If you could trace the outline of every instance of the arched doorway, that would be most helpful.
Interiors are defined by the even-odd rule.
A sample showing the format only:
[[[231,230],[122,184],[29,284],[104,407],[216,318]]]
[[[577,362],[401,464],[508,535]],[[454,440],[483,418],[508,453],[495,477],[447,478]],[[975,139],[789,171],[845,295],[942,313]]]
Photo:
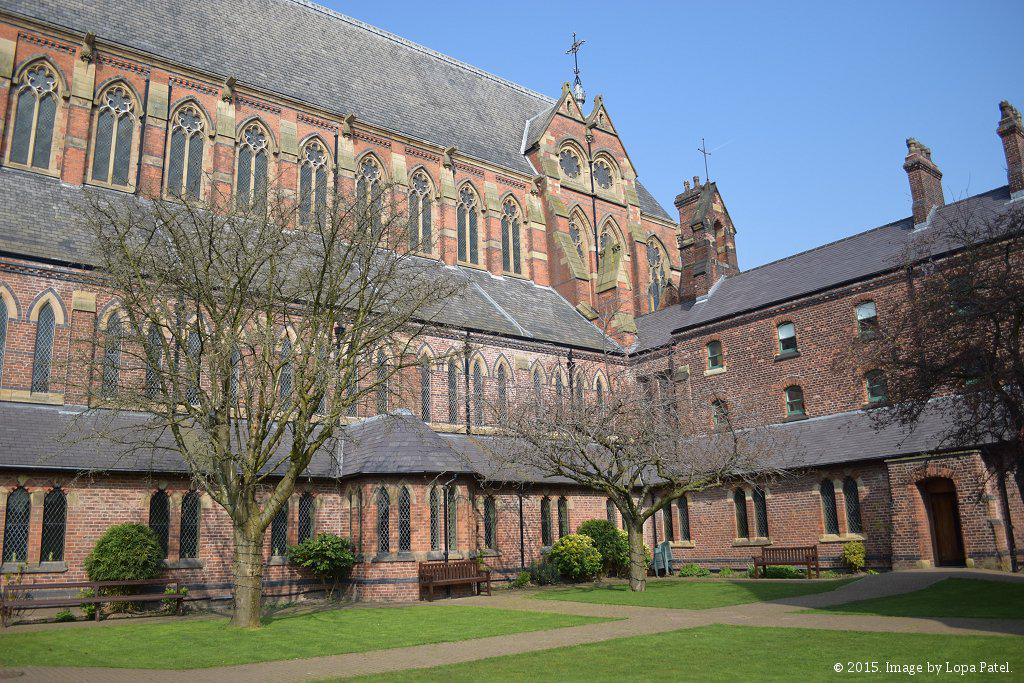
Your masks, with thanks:
[[[934,565],[939,566],[963,566],[965,562],[963,543],[955,485],[952,480],[942,477],[934,477],[922,481],[919,485],[927,513],[933,549]]]

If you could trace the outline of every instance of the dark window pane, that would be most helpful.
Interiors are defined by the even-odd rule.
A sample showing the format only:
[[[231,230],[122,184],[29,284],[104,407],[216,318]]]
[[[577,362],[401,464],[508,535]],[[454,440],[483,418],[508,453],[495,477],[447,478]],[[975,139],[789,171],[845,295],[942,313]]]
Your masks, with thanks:
[[[95,137],[95,145],[93,155],[93,165],[92,176],[94,180],[105,182],[108,178],[111,147],[113,141],[114,115],[109,109],[102,109],[97,118],[97,127]]]
[[[56,96],[48,93],[39,100],[39,105],[35,139],[33,145],[32,166],[43,169],[49,168],[53,133],[55,122],[57,105]]]
[[[672,508],[671,503],[669,503],[662,509],[664,526],[665,540],[674,540],[675,538]]]
[[[753,488],[753,499],[755,511],[755,516],[757,536],[763,538],[768,538],[769,532],[766,499],[766,495],[763,489],[759,488]]]
[[[496,509],[495,501],[493,497],[487,496],[484,501],[484,539],[485,547],[493,550],[497,548],[497,536],[496,532],[497,528]]]
[[[298,530],[297,541],[301,543],[314,537],[315,525],[315,499],[310,493],[306,492],[300,497],[298,515]]]
[[[117,121],[117,139],[114,151],[113,169],[111,180],[112,184],[124,186],[129,184],[131,148],[134,128],[134,122],[130,115],[124,115]]]
[[[553,542],[552,534],[551,503],[549,498],[546,497],[541,500],[541,527],[542,545],[547,546],[551,546]]]
[[[163,559],[168,557],[168,549],[170,520],[169,501],[167,493],[163,491],[156,491],[151,495],[149,509],[149,527],[154,532],[161,550]]]
[[[377,550],[379,554],[388,554],[390,551],[390,499],[386,490],[382,486],[378,491],[376,499],[377,515]]]
[[[289,510],[288,502],[286,499],[274,516],[271,526],[271,554],[274,556],[283,556],[287,554],[288,536]]]
[[[4,354],[6,346],[6,339],[8,319],[8,310],[5,302],[0,298],[0,377],[2,377]]]
[[[831,480],[827,479],[820,483],[820,492],[825,532],[826,534],[839,535],[839,526],[837,514],[834,484]]]
[[[24,488],[20,487],[8,494],[5,516],[2,563],[12,562],[21,563],[27,562],[28,539],[31,503],[29,494]]]
[[[736,516],[737,538],[749,538],[749,529],[746,506],[746,501],[744,492],[740,489],[735,489],[733,496]]]
[[[863,527],[861,517],[861,511],[858,486],[855,480],[851,477],[845,477],[843,484],[843,491],[845,502],[848,532],[856,534],[863,533]]]
[[[184,175],[186,146],[186,134],[181,128],[175,128],[171,134],[167,173],[167,187],[169,194],[176,196],[182,194],[183,179]]]
[[[238,160],[237,183],[236,189],[237,197],[237,201],[240,206],[248,206],[251,201],[251,179],[252,151],[246,146],[240,146],[238,153]]]
[[[198,491],[189,491],[183,496],[181,504],[181,515],[179,535],[179,557],[186,559],[194,559],[198,557],[200,515],[201,513],[200,495]]]
[[[14,130],[12,135],[10,157],[13,162],[24,164],[28,164],[28,155],[32,132],[32,127],[37,98],[30,88],[25,88],[18,96]]]
[[[40,562],[58,562],[64,560],[64,553],[66,522],[66,496],[59,487],[55,487],[45,494],[43,508],[43,519]]]
[[[458,398],[459,394],[458,387],[458,367],[456,361],[452,360],[448,364],[447,377],[448,422],[454,424],[459,422],[459,409]]]
[[[568,507],[566,498],[560,497],[558,500],[558,514],[559,538],[569,534],[570,532]]]
[[[411,497],[408,489],[404,487],[400,490],[398,503],[399,509],[398,529],[399,539],[399,552],[407,552],[411,551]]]
[[[37,321],[31,387],[31,392],[49,392],[53,347],[55,328],[55,315],[51,304],[47,303],[42,308],[37,317]]]
[[[677,499],[677,505],[679,520],[679,539],[685,541],[690,541],[691,537],[689,511],[688,502],[688,497],[684,496]]]
[[[200,193],[202,175],[203,153],[204,142],[201,132],[191,136],[188,147],[188,159],[186,189],[189,196],[195,199],[199,197]]]
[[[425,422],[431,422],[431,375],[430,362],[428,358],[422,358],[420,368],[420,385],[421,419]]]

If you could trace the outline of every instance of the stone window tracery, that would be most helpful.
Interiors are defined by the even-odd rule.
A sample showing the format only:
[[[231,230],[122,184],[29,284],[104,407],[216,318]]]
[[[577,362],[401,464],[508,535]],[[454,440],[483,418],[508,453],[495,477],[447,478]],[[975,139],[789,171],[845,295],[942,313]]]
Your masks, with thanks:
[[[457,227],[458,261],[467,262],[475,265],[479,265],[478,240],[478,220],[479,222],[476,194],[467,186],[461,189],[457,213]]]
[[[432,251],[432,226],[430,190],[431,186],[426,174],[422,171],[417,171],[413,176],[410,185],[409,200],[409,230],[410,250],[428,253]]]
[[[172,196],[185,196],[197,200],[200,196],[204,154],[204,138],[205,118],[194,105],[185,105],[178,109],[172,119],[172,127],[169,145],[167,169],[167,192]]]
[[[515,202],[510,199],[504,203],[501,222],[502,228],[502,252],[503,268],[505,272],[522,273],[521,244],[521,219],[519,209]]]
[[[652,238],[648,243],[646,248],[649,274],[649,302],[652,312],[660,308],[665,293],[668,287],[667,259],[656,239]]]
[[[580,159],[578,155],[570,148],[564,148],[559,155],[559,165],[564,175],[572,179],[578,179],[582,173]]]
[[[242,208],[252,208],[258,211],[266,211],[269,169],[269,135],[260,124],[253,122],[245,127],[240,138],[237,155],[237,168],[236,189],[237,203]]]
[[[602,159],[598,159],[594,164],[594,179],[598,187],[608,191],[613,187],[614,181],[614,173],[610,164],[606,161]]]
[[[132,186],[130,168],[136,125],[135,101],[128,89],[121,85],[115,85],[105,91],[101,97],[95,123],[91,178],[93,182],[123,188]]]
[[[299,171],[299,218],[301,224],[308,225],[314,220],[318,222],[323,220],[327,210],[330,176],[327,150],[319,140],[314,139],[308,142],[303,148]]]
[[[38,169],[46,170],[50,168],[53,138],[58,104],[58,83],[56,75],[48,65],[39,63],[26,70],[23,74],[14,107],[14,120],[9,155],[10,162]]]
[[[383,175],[380,167],[374,157],[368,155],[361,162],[356,183],[356,194],[357,206],[360,212],[360,221],[371,230],[380,230],[383,211],[383,190],[382,183]]]

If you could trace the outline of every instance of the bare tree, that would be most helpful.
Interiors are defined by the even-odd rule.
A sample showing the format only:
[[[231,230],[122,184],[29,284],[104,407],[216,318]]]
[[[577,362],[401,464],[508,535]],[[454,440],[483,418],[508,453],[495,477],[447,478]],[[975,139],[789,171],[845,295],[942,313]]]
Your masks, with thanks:
[[[422,246],[408,227],[404,198],[387,185],[360,185],[355,193],[318,194],[295,201],[279,195],[249,204],[218,196],[205,203],[186,196],[170,200],[145,200],[92,193],[81,208],[81,219],[92,235],[99,282],[116,300],[100,319],[96,333],[78,341],[80,352],[73,361],[88,368],[78,375],[94,415],[102,415],[100,435],[136,453],[167,446],[183,459],[195,483],[225,510],[233,523],[234,626],[255,628],[260,624],[263,534],[318,451],[332,449],[332,440],[358,405],[385,412],[404,368],[417,362],[412,347],[461,285],[458,277],[414,253]],[[144,414],[146,419],[115,419],[124,413]]]

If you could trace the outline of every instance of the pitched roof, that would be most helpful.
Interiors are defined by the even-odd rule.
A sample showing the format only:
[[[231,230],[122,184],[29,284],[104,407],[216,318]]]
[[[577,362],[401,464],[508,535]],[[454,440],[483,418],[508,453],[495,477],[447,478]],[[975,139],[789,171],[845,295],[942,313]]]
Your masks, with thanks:
[[[652,349],[669,343],[673,332],[686,330],[724,318],[803,296],[888,271],[897,266],[901,257],[919,234],[930,234],[964,218],[975,220],[1003,211],[1010,197],[1008,186],[999,188],[935,209],[924,232],[915,232],[912,218],[908,217],[720,280],[706,296],[696,301],[687,301],[635,319],[639,338],[633,350],[640,351]],[[945,245],[937,240],[933,245],[940,253]]]
[[[93,32],[100,40],[132,48],[224,78],[232,76],[243,84],[291,98],[327,112],[350,114],[377,126],[443,147],[455,146],[462,153],[526,175],[535,173],[520,149],[527,120],[553,106],[551,98],[390,33],[306,0],[208,0],[204,2],[125,0],[104,3],[91,0],[3,0],[4,11],[82,32]],[[664,210],[654,202],[643,209],[656,215]]]

